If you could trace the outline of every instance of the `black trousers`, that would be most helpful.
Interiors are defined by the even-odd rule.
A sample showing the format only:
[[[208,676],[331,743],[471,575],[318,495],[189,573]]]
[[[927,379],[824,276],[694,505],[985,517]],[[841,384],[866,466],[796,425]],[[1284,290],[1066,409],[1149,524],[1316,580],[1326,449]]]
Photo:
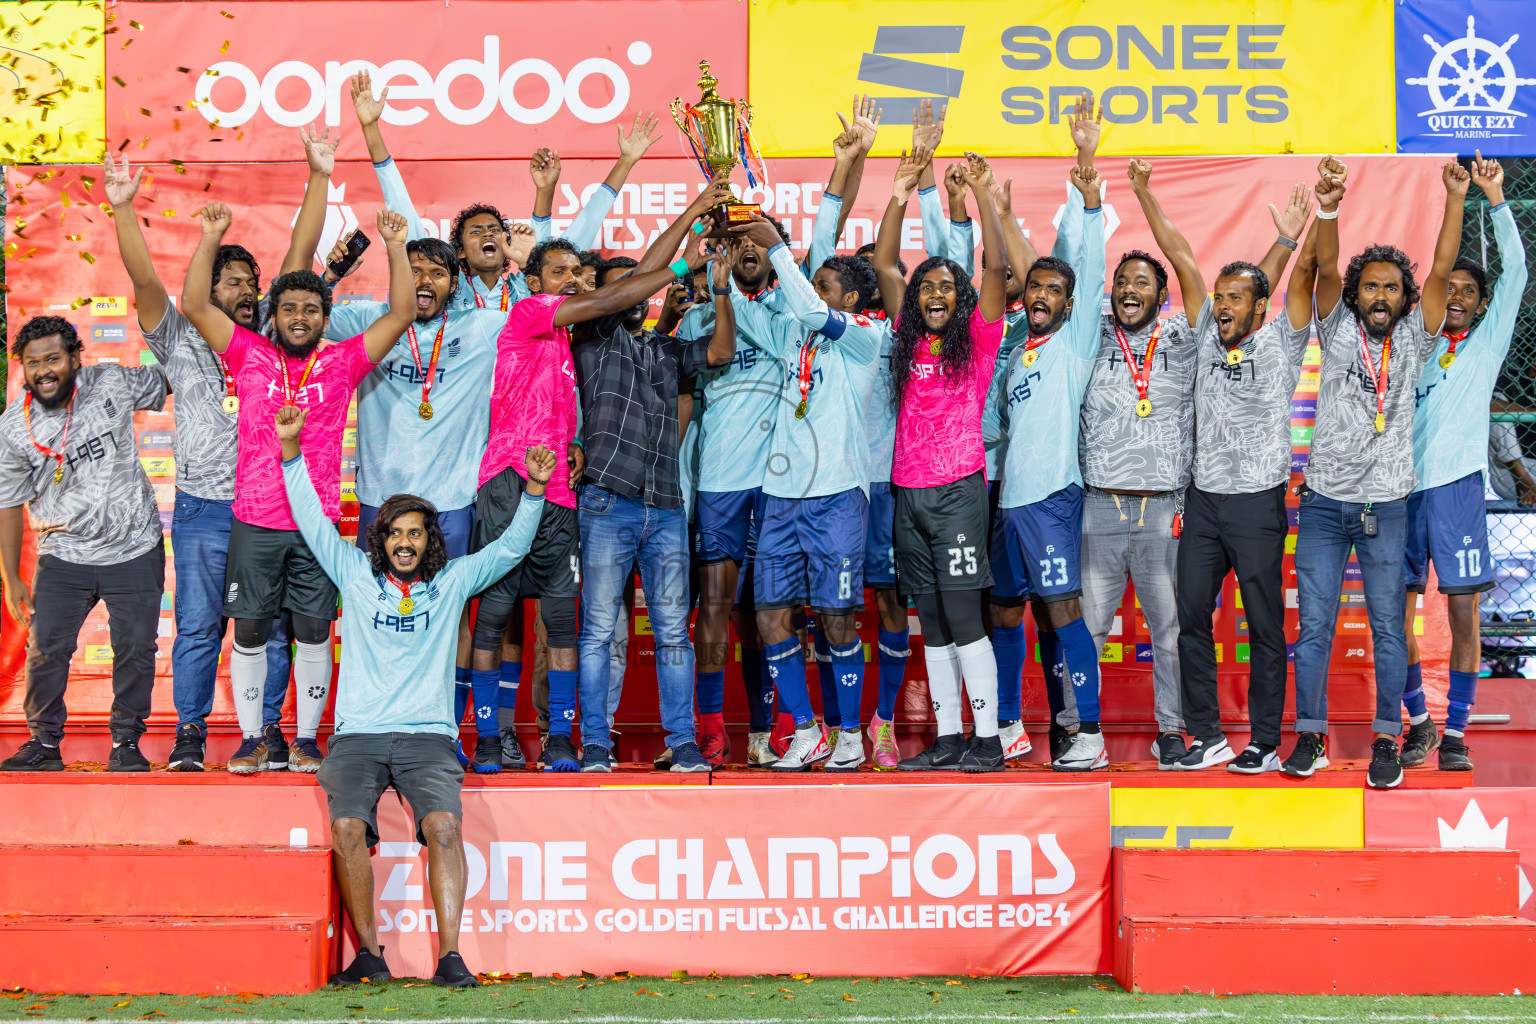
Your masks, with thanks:
[[[1279,746],[1287,676],[1282,562],[1287,532],[1284,485],[1256,493],[1220,494],[1201,491],[1191,484],[1186,493],[1183,529],[1177,556],[1177,604],[1183,712],[1187,728],[1196,737],[1210,737],[1221,732],[1213,626],[1213,617],[1226,575],[1235,570],[1248,627],[1250,649],[1248,705],[1253,743]]]
[[[61,740],[67,715],[65,696],[70,665],[85,619],[99,600],[107,604],[113,660],[113,703],[109,725],[114,743],[137,739],[145,730],[145,720],[150,710],[165,566],[164,547],[158,543],[147,552],[119,564],[96,566],[73,563],[47,555],[39,556],[32,586],[34,608],[27,653],[25,711],[32,736],[56,745]]]

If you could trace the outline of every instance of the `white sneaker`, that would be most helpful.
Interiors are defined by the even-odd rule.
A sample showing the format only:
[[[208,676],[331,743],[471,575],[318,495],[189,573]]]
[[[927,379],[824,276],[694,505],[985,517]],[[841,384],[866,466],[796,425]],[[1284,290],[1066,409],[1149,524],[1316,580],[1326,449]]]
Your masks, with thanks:
[[[1054,770],[1066,772],[1085,772],[1107,767],[1108,760],[1102,733],[1091,733],[1080,731],[1067,751],[1051,765]]]
[[[769,732],[751,732],[748,738],[747,764],[751,767],[765,768],[771,766],[777,762],[778,758],[772,751]]]
[[[999,735],[1004,751],[1004,761],[1020,760],[1031,752],[1032,746],[1021,720],[1011,725],[999,728]]]
[[[829,772],[854,772],[865,762],[862,729],[840,730],[833,754],[824,769]]]
[[[820,724],[813,721],[797,728],[790,745],[783,756],[771,768],[776,771],[804,771],[811,765],[829,757],[830,752],[823,729]]]
[[[1184,757],[1173,763],[1170,770],[1181,771],[1193,771],[1215,766],[1230,761],[1236,756],[1225,737],[1221,736],[1208,743],[1198,738],[1191,742]]]

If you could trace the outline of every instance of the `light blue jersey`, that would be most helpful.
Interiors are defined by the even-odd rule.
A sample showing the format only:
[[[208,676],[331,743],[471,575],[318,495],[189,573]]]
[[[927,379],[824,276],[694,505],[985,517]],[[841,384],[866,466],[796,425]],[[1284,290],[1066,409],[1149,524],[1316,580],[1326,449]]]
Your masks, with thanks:
[[[618,193],[604,182],[600,184],[560,236],[571,242],[578,250],[590,250],[600,239],[604,221],[618,198]],[[549,241],[553,236],[553,217],[532,216],[530,220],[537,242]]]
[[[1489,429],[1488,409],[1497,377],[1509,348],[1527,279],[1526,256],[1513,215],[1505,202],[1491,210],[1494,238],[1503,264],[1484,315],[1457,347],[1455,360],[1445,369],[1438,362],[1450,349],[1450,340],[1442,334],[1424,365],[1417,387],[1413,434],[1413,458],[1417,492],[1447,484],[1478,471],[1486,473]]]
[[[335,526],[325,517],[301,455],[282,464],[289,505],[302,536],[323,570],[340,590],[347,609],[340,622],[341,658],[335,709],[335,734],[407,732],[435,733],[456,737],[459,729],[453,713],[458,625],[467,600],[505,575],[527,554],[536,534],[544,499],[525,494],[509,528],[494,542],[477,553],[452,560],[428,582],[412,584],[408,593],[413,606],[408,613],[401,612],[402,591],[386,576],[374,576],[368,555],[340,538]]]
[[[864,427],[869,450],[871,483],[890,483],[892,473],[897,412],[894,400],[893,381],[890,366],[891,353],[894,343],[894,332],[886,328],[883,332],[876,378],[866,413]],[[866,313],[870,318],[884,325],[885,321],[882,310],[880,315]]]
[[[982,418],[982,425],[986,464],[986,474],[989,481],[998,481],[1005,460],[1008,438],[1003,426],[1004,398],[1007,387],[1010,362],[1013,350],[1028,338],[1028,325],[1027,314],[1020,303],[1020,309],[1005,311],[1005,333],[997,355]]]
[[[865,420],[879,368],[879,356],[886,331],[885,324],[860,314],[831,311],[797,269],[788,247],[780,243],[770,250],[770,259],[779,277],[783,312],[748,300],[737,291],[735,310],[739,335],[766,353],[779,373],[774,404],[771,449],[761,483],[765,495],[793,499],[833,495],[858,487],[867,497],[871,475]],[[805,394],[806,414],[799,417],[802,360],[807,344],[815,347]]]
[[[942,209],[939,189],[937,185],[919,190],[918,198],[925,249],[930,256],[941,256],[958,263],[969,277],[974,277],[975,247],[972,220],[957,222],[949,219]]]
[[[393,494],[406,493],[424,497],[444,512],[466,507],[475,501],[480,462],[488,441],[491,391],[497,352],[497,339],[506,317],[496,309],[453,308],[426,324],[414,324],[420,368],[413,357],[407,331],[357,388],[356,496],[361,503],[377,507]],[[336,341],[358,335],[389,309],[386,303],[362,301],[333,305],[325,336]],[[432,419],[421,419],[419,408],[434,341],[442,328],[443,339],[430,399]]]
[[[1078,451],[1081,406],[1100,344],[1100,319],[1105,273],[1103,207],[1086,210],[1079,196],[1067,204],[1052,254],[1072,265],[1076,278],[1073,313],[1046,342],[1029,351],[1036,357],[1031,365],[1025,366],[1026,345],[1018,344],[1011,355],[1004,403],[1000,407],[1001,425],[1009,440],[1003,464],[999,507],[1010,508],[1036,503],[1070,484],[1083,484]]]

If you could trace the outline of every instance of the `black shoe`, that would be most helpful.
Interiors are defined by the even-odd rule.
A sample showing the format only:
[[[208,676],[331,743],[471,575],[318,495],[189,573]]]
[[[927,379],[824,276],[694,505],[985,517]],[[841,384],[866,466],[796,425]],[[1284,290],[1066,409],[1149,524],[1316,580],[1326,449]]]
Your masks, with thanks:
[[[1211,767],[1229,761],[1233,758],[1233,753],[1224,735],[1219,734],[1213,737],[1197,738],[1189,744],[1186,754],[1172,766],[1174,770],[1193,771]]]
[[[939,736],[931,746],[918,754],[900,761],[897,766],[899,770],[913,771],[924,770],[958,770],[965,754],[965,739],[961,733],[947,736]]]
[[[577,753],[569,735],[550,733],[543,753],[547,771],[562,772],[577,772],[580,768]]]
[[[380,955],[375,955],[365,950],[361,950],[347,969],[330,977],[329,984],[339,986],[356,985],[365,982],[373,984],[383,984],[392,980],[392,975],[382,955],[385,947],[380,946]]]
[[[516,735],[515,727],[509,726],[500,731],[501,752],[503,767],[508,770],[519,771],[526,769],[527,765],[526,756]]]
[[[1283,763],[1280,770],[1283,776],[1294,779],[1308,778],[1317,770],[1328,766],[1323,735],[1318,733],[1305,732],[1299,734],[1296,745],[1289,757]]]
[[[1373,788],[1380,789],[1389,789],[1397,786],[1403,781],[1403,770],[1399,760],[1398,746],[1396,740],[1388,737],[1381,737],[1374,741],[1372,747],[1372,758],[1368,768],[1367,784]]]
[[[1060,759],[1071,747],[1075,734],[1069,731],[1064,727],[1053,722],[1049,728],[1049,743],[1052,762]]]
[[[1403,768],[1417,768],[1426,763],[1429,754],[1437,749],[1441,743],[1441,738],[1432,719],[1427,717],[1423,722],[1409,726],[1399,755],[1399,762]]]
[[[595,744],[586,744],[582,750],[581,772],[610,772],[609,753],[607,749]]]
[[[204,772],[204,734],[195,724],[188,723],[178,728],[176,740],[169,758],[168,770],[186,772]]]
[[[1177,768],[1181,759],[1185,757],[1188,752],[1182,733],[1160,733],[1152,745],[1152,752],[1158,763],[1159,770],[1164,771],[1173,770]]]
[[[137,738],[113,745],[108,762],[108,770],[115,772],[149,772],[152,766],[139,749]]]
[[[1443,771],[1471,771],[1473,767],[1469,749],[1462,738],[1446,735],[1438,747],[1438,759],[1439,769]]]
[[[1275,747],[1264,744],[1250,744],[1232,761],[1227,764],[1227,770],[1234,773],[1252,775],[1256,775],[1279,770],[1280,764]]]
[[[481,733],[478,737],[472,764],[474,772],[478,774],[497,774],[503,770],[501,737],[494,733]]]
[[[704,758],[694,742],[685,742],[672,749],[671,763],[669,770],[676,773],[708,773],[712,771],[714,766]]]
[[[65,766],[58,746],[47,746],[35,738],[27,741],[10,757],[0,763],[0,771],[17,772],[50,771],[63,771]]]
[[[289,766],[289,746],[284,737],[280,725],[274,724],[266,727],[263,736],[267,750],[267,758],[264,770],[272,771],[277,770],[287,770]]]
[[[1005,767],[1004,751],[999,737],[993,736],[984,738],[974,737],[967,746],[959,765],[961,771],[969,773],[979,773],[1003,771]]]
[[[455,951],[444,955],[439,959],[436,972],[432,979],[432,983],[438,986],[448,988],[462,988],[477,987],[481,984],[475,974],[468,969],[459,953]]]

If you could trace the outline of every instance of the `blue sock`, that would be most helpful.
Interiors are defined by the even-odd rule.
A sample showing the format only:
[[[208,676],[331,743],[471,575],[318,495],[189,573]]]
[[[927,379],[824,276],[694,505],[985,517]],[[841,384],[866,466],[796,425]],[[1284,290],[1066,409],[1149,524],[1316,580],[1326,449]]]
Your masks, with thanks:
[[[829,728],[833,728],[840,717],[840,706],[837,685],[829,646],[818,625],[813,629],[813,645],[822,700],[822,713],[823,723]]]
[[[894,707],[902,686],[907,661],[910,654],[909,643],[909,631],[891,632],[881,627],[878,632],[878,651],[879,681],[877,705],[877,714],[882,720],[891,721],[894,717]]]
[[[1037,623],[1037,638],[1040,662],[1042,667],[1048,704],[1052,725],[1058,724],[1058,716],[1065,711],[1065,696],[1061,665],[1061,648],[1058,634],[1053,630],[1042,630]]]
[[[1057,628],[1056,632],[1075,698],[1080,719],[1084,723],[1098,723],[1100,716],[1099,698],[1100,676],[1094,641],[1081,617]]]
[[[1428,715],[1425,697],[1422,686],[1422,663],[1412,663],[1407,666],[1407,673],[1403,696],[1403,701],[1411,720],[1415,722],[1421,721]]]
[[[501,730],[514,726],[514,716],[521,674],[521,662],[501,661],[500,666],[500,679],[498,709],[498,726]]]
[[[1477,674],[1451,670],[1449,674],[1448,710],[1446,725],[1446,733],[1462,737],[1469,722],[1470,709],[1475,701]]]
[[[494,734],[498,733],[497,709],[499,705],[499,691],[500,685],[499,670],[471,671],[471,685],[473,693],[475,723],[478,735]]]
[[[548,672],[548,686],[549,690],[548,711],[551,734],[558,734],[570,737],[576,715],[578,671],[563,671],[551,669]]]
[[[723,709],[724,689],[724,670],[711,672],[698,671],[696,675],[696,702],[700,714],[720,713]]]
[[[768,732],[771,728],[773,701],[773,689],[768,676],[765,659],[762,651],[743,644],[741,654],[741,673],[749,714],[749,732]]]
[[[807,686],[804,660],[797,636],[792,636],[785,640],[767,646],[764,653],[770,676],[779,695],[781,708],[793,716],[798,727],[814,722],[814,712],[811,705]]]
[[[997,714],[999,722],[1011,722],[1021,719],[1022,674],[1025,658],[1025,629],[1022,622],[1016,626],[1003,626],[993,627],[992,644],[998,675],[998,703]]]
[[[839,715],[841,729],[859,729],[861,724],[862,685],[865,666],[862,642],[856,637],[849,646],[839,649],[830,649],[831,669],[837,688],[836,705]]]
[[[472,677],[470,669],[455,667],[455,706],[454,721],[456,725],[462,724],[472,689]]]

